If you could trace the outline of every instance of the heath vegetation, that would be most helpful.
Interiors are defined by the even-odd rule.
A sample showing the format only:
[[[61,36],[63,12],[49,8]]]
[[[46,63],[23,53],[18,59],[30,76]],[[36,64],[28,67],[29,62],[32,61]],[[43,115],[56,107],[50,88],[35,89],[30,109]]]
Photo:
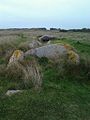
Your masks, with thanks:
[[[90,118],[90,34],[89,32],[79,31],[75,32],[73,31],[69,31],[65,32],[61,31],[51,28],[51,30],[47,30],[43,28],[45,30],[39,29],[31,29],[1,30],[0,33],[0,120],[22,120],[20,119],[27,120],[25,119],[32,120],[44,120],[42,119],[49,120],[89,120]],[[69,62],[61,60],[51,60],[45,57],[40,58],[35,56],[31,56],[23,57],[25,58],[21,61],[17,61],[12,64],[8,64],[10,59],[10,58],[15,50],[20,50],[24,52],[25,52],[30,49],[28,45],[34,40],[35,41],[37,40],[38,36],[47,35],[54,35],[56,39],[52,40],[51,41],[52,44],[62,44],[67,46],[69,50],[74,50],[79,54],[80,58],[80,64],[77,65],[73,64],[69,64]],[[23,92],[21,93],[16,94],[9,97],[4,94],[8,91],[6,90],[23,90]],[[45,45],[47,43],[41,43]],[[72,46],[71,48],[69,47]]]

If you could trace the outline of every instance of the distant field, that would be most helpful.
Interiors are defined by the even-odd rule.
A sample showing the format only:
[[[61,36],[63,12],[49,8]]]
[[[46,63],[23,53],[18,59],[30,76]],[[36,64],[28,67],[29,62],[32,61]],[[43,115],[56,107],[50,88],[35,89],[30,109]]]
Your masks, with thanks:
[[[44,30],[27,30],[21,29],[23,30],[0,30],[0,120],[90,120],[90,34],[89,32],[83,33],[85,32],[64,32]],[[20,75],[18,78],[19,72],[14,75],[17,75],[11,78],[7,77],[7,73],[5,71],[7,65],[10,57],[12,54],[14,50],[19,49],[25,51],[29,49],[27,45],[34,40],[38,40],[38,37],[42,35],[52,35],[56,37],[56,39],[51,41],[51,43],[56,44],[62,43],[71,45],[75,48],[81,59],[80,64],[81,65],[75,66],[65,65],[65,70],[61,69],[60,65],[61,64],[54,61],[49,61],[48,59],[44,58],[35,58],[41,66],[43,75],[43,82],[42,87],[40,91],[36,91],[33,89],[28,88],[24,88],[24,92],[14,95],[10,97],[5,96],[6,91],[9,89],[23,89],[21,82]],[[33,59],[29,58],[24,62],[28,62],[28,60],[32,60]],[[17,69],[14,70],[17,71]]]
[[[37,37],[38,36],[50,34],[48,35],[52,35],[59,38],[65,38],[69,39],[82,41],[87,43],[90,44],[90,33],[88,32],[83,33],[85,32],[62,32],[56,31],[52,30],[54,31],[46,30],[2,30],[4,31],[0,30],[0,41],[10,39],[11,40],[15,40],[20,34],[24,34],[27,38],[29,40],[36,39]]]
[[[47,30],[33,30],[25,29],[27,30],[21,29],[23,30],[0,30],[0,44],[2,47],[2,44],[9,44],[10,42],[10,46],[12,44],[19,46],[22,43],[26,43],[26,44],[34,40],[38,40],[38,37],[42,35],[52,35],[58,38],[57,39],[57,40],[51,42],[54,43],[58,43],[60,42],[69,43],[75,47],[76,47],[77,50],[79,47],[82,54],[84,53],[85,58],[87,56],[89,57],[88,53],[89,54],[88,50],[89,52],[90,50],[90,33],[88,32],[83,33],[85,32],[60,32],[56,30],[51,30],[53,31]],[[75,44],[78,43],[78,40],[81,44],[77,45],[79,44]],[[18,48],[15,46],[14,46],[14,47]],[[87,49],[84,49],[85,48]]]

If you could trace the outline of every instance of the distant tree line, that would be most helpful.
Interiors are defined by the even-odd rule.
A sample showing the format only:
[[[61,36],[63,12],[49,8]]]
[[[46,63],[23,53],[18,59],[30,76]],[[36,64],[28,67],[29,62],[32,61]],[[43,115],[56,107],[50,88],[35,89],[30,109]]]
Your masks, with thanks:
[[[79,32],[90,32],[90,28],[83,28],[81,29],[71,29],[67,31]]]
[[[90,32],[90,28],[86,28],[78,29],[67,29],[69,30],[58,28],[50,28],[50,31],[54,31],[65,32]],[[49,30],[47,28],[43,27],[41,28],[14,28],[4,29],[0,29],[0,31],[9,30],[13,31],[22,30],[45,30],[43,31]]]
[[[56,30],[60,32],[90,32],[90,28],[86,28],[78,29],[67,29],[69,30],[58,28],[50,28],[51,31]]]

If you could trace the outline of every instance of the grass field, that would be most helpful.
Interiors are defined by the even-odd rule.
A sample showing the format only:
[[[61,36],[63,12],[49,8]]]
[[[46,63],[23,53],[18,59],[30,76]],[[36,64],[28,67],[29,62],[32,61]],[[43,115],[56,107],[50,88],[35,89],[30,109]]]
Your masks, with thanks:
[[[0,120],[90,120],[90,33],[70,32],[47,31],[33,30],[18,30],[14,31],[10,30],[3,30],[5,31],[0,31]],[[10,57],[11,56],[13,51],[17,49],[20,49],[24,51],[28,50],[27,45],[27,44],[33,40],[37,40],[37,37],[44,34],[48,34],[56,36],[58,38],[55,40],[51,42],[54,43],[64,43],[71,44],[77,51],[81,58],[81,62],[80,65],[76,66],[64,65],[64,69],[59,68],[60,64],[54,61],[49,61],[48,59],[44,58],[38,59],[40,58],[36,58],[42,69],[43,77],[43,82],[41,90],[37,91],[34,89],[26,89],[21,93],[16,94],[9,97],[4,95],[8,89],[18,89],[16,88],[22,89],[22,87],[17,85],[21,83],[18,78],[14,79],[16,80],[15,82],[13,77],[11,81],[7,76],[7,74],[5,71],[6,66]]]

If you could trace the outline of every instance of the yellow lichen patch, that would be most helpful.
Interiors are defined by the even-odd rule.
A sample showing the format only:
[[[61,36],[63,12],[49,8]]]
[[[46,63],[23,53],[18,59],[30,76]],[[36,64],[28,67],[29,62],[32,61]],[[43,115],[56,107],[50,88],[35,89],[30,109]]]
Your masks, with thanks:
[[[19,60],[23,60],[24,54],[21,50],[15,50],[9,61],[9,63],[12,63]]]
[[[79,63],[79,58],[78,54],[71,50],[69,50],[68,53],[68,58],[71,62],[76,64]]]
[[[68,44],[64,44],[64,47],[68,50],[73,50],[73,47]]]
[[[13,55],[14,57],[18,58],[24,53],[20,50],[15,50],[17,51],[14,51]]]

